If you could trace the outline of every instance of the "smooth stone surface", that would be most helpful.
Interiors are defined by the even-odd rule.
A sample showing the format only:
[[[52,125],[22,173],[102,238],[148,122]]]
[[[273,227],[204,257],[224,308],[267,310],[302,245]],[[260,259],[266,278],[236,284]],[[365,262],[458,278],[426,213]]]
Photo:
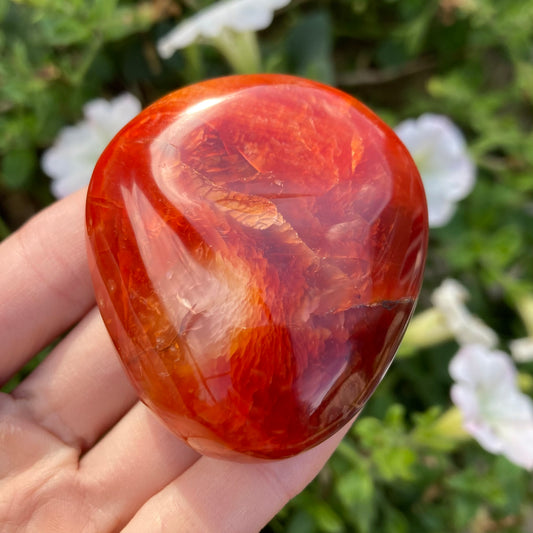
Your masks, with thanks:
[[[211,80],[182,89],[152,104],[120,132],[103,153],[95,169],[87,199],[88,247],[97,300],[104,320],[127,371],[142,400],[180,437],[202,453],[240,460],[251,458],[276,459],[294,455],[323,441],[359,412],[390,364],[414,306],[420,288],[427,245],[427,216],[423,187],[415,165],[396,135],[361,103],[340,91],[309,81],[281,75],[249,75]]]

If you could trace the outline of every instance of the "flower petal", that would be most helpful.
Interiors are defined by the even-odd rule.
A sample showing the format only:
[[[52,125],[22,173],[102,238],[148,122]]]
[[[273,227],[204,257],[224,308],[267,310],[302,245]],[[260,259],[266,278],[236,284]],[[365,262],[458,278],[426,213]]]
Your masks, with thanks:
[[[454,335],[458,343],[462,345],[473,344],[480,344],[488,347],[492,347],[496,346],[498,339],[497,334],[490,328],[479,318],[471,314],[464,304],[468,296],[468,291],[458,281],[451,279],[446,279],[442,283],[433,293],[431,298],[433,305],[439,309],[443,314],[447,322],[448,326]]]
[[[204,9],[183,22],[158,41],[157,50],[162,58],[167,59],[171,57],[176,50],[184,48],[202,37],[213,38],[217,36],[226,28],[240,32],[261,30],[267,28],[272,22],[275,10],[288,5],[291,0],[224,0],[216,3]]]
[[[500,453],[516,464],[529,469],[533,468],[533,403],[531,399],[517,388],[517,373],[510,357],[504,352],[490,350],[480,345],[463,346],[450,362],[449,371],[456,382],[451,389],[451,399],[462,412],[464,428],[486,449],[492,453]]]
[[[529,420],[527,421],[519,421],[511,423],[505,423],[500,426],[499,437],[502,443],[502,453],[512,462],[526,469],[533,470],[533,423]]]
[[[417,165],[423,180],[428,202],[429,223],[431,227],[437,227],[445,225],[451,218],[455,211],[455,203],[469,194],[475,183],[475,166],[468,154],[465,140],[461,132],[453,122],[447,117],[428,113],[421,116],[416,120],[410,119],[399,124],[395,130],[398,135],[410,152]]]
[[[52,147],[45,151],[41,160],[41,166],[44,172],[54,180],[51,185],[52,192],[57,197],[63,197],[79,189],[88,184],[95,164],[102,151],[115,134],[130,120],[141,111],[141,103],[132,95],[127,93],[117,97],[109,102],[103,99],[98,99],[88,102],[83,109],[85,119],[76,125],[66,127],[61,130]]]
[[[514,360],[518,362],[528,362],[533,361],[533,338],[529,337],[517,339],[511,341],[509,345],[511,354]]]
[[[471,344],[462,347],[451,361],[449,367],[449,371],[451,376],[455,381],[478,389],[483,388],[493,391],[497,390],[500,384],[504,384],[505,390],[515,386],[517,376],[516,371],[509,358],[504,352],[498,351],[492,351],[482,345]]]

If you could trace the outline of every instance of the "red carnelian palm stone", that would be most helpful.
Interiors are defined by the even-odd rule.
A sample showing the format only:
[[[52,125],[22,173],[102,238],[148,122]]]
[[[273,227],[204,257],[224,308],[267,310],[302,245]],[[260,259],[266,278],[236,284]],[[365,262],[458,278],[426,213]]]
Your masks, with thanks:
[[[284,458],[322,442],[358,413],[392,361],[420,289],[427,240],[427,217],[423,187],[413,161],[394,133],[360,102],[342,92],[314,82],[281,75],[232,76],[204,82],[176,91],[147,108],[115,137],[98,161],[88,192],[87,221],[90,260],[98,306],[127,371],[142,400],[180,437],[202,453],[227,458]]]

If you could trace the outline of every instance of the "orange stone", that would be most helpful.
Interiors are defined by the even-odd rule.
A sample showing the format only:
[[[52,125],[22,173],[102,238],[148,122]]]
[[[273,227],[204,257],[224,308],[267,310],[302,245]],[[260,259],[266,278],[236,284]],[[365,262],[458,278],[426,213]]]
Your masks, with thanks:
[[[427,215],[423,187],[415,164],[393,131],[356,99],[335,89],[314,82],[284,75],[249,75],[210,80],[178,90],[148,107],[122,130],[107,147],[96,166],[88,192],[86,216],[91,267],[98,306],[126,370],[141,398],[176,434],[201,453],[235,460],[285,458],[319,444],[353,418],[362,408],[387,369],[397,349],[419,293],[427,245]]]

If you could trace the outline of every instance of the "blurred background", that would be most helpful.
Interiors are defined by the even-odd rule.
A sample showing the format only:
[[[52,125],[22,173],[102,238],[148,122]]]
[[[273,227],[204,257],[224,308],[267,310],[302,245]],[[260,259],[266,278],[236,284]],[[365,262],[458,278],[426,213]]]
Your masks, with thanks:
[[[399,133],[419,166],[434,214],[424,285],[415,316],[395,362],[354,427],[318,478],[263,530],[269,533],[533,532],[533,402],[533,0],[268,0],[218,2],[179,0],[0,0],[0,239],[5,238],[39,210],[87,183],[98,154],[115,132],[141,109],[166,93],[196,81],[237,72],[283,72],[310,78],[338,87],[363,101]],[[8,391],[45,355],[46,351],[2,389]]]

